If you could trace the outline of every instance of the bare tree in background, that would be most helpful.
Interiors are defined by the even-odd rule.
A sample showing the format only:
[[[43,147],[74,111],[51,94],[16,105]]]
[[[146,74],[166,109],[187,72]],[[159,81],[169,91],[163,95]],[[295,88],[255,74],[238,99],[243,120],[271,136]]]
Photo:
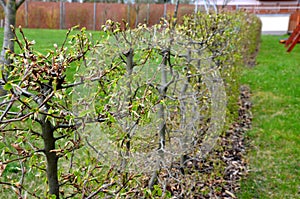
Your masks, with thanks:
[[[8,65],[12,62],[10,60],[5,58],[5,54],[7,48],[8,49],[13,52],[14,52],[14,43],[13,38],[14,40],[14,35],[11,29],[11,26],[15,26],[16,18],[16,14],[19,7],[23,4],[25,0],[10,0],[4,1],[6,0],[0,0],[0,3],[4,11],[5,17],[4,34],[3,41],[3,45],[1,51],[1,57],[0,57],[2,65],[2,72],[0,73],[4,73],[3,72],[4,65]],[[0,85],[0,96],[5,95],[6,92],[2,89],[2,85]],[[5,78],[5,75],[2,74],[2,78]]]
[[[6,1],[4,0],[0,0],[0,3],[4,11],[5,15],[4,35],[3,44],[1,55],[1,61],[4,61],[4,63],[9,64],[9,60],[5,60],[5,49],[8,49],[13,52],[14,50],[14,43],[13,38],[14,40],[14,35],[11,29],[11,26],[15,26],[16,20],[16,14],[19,7],[23,4],[25,0],[10,0]]]

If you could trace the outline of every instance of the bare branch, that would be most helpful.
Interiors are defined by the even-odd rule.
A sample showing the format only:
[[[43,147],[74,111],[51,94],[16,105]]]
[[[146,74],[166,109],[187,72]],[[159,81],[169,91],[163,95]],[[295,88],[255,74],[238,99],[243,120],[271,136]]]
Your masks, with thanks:
[[[173,18],[174,16],[174,20],[175,20],[173,24],[173,29],[175,25],[176,25],[177,21],[178,8],[180,3],[180,0],[177,0],[175,8]]]
[[[92,78],[86,78],[82,77],[80,80],[80,81],[72,83],[73,84],[62,85],[62,89],[65,88],[70,88],[78,86],[83,84],[87,81],[89,81],[93,82],[101,80],[102,78],[112,71],[117,68],[117,65],[113,66],[110,70],[100,71],[104,73],[100,73],[99,76]]]
[[[54,129],[54,130],[61,129],[75,129],[82,125],[82,122],[77,122],[79,123],[71,124],[60,124],[55,126]]]
[[[100,79],[104,76],[102,75],[98,76],[100,77],[92,78],[84,78],[82,77],[80,81],[72,83],[73,84],[63,85],[62,88],[69,88],[78,86],[83,84],[87,81],[91,81],[92,82],[102,80]]]
[[[95,151],[97,155],[101,155],[106,161],[105,155],[104,157],[103,154],[94,147],[89,141],[87,137],[85,139],[87,143],[88,146],[94,150],[94,153]]]
[[[4,129],[6,130],[1,129],[2,134],[4,132],[12,132],[24,130],[25,129],[18,128],[14,128],[12,129]]]
[[[20,161],[21,171],[22,173],[20,178],[19,183],[21,186],[19,186],[18,191],[20,196],[22,197],[22,189],[24,182],[24,181],[26,170],[24,166],[23,161],[20,160],[19,163]]]
[[[51,114],[48,113],[43,111],[39,111],[40,114],[52,117],[58,119],[63,119],[66,117],[63,116],[59,116]]]
[[[86,199],[91,199],[92,198],[100,192],[101,192],[109,187],[110,187],[116,184],[116,182],[112,181],[114,182],[108,183],[110,184],[105,184],[98,188],[98,190],[97,190],[87,197]]]
[[[27,190],[21,185],[17,183],[13,183],[5,182],[0,181],[0,185],[6,185],[19,189],[20,188],[24,190],[29,194],[34,197],[40,199],[39,195],[38,197],[34,192],[31,192]]]
[[[19,115],[19,113],[15,112],[9,112],[11,111],[7,112],[7,115]],[[2,113],[6,111],[0,110],[1,114]]]
[[[68,136],[69,135],[61,135],[63,136],[56,137],[55,140],[59,140],[64,138]]]
[[[4,164],[9,164],[9,163],[21,160],[23,160],[32,156],[32,154],[29,154],[18,158],[12,159],[1,163]]]
[[[63,49],[65,45],[65,44],[67,41],[69,34],[70,36],[71,30],[72,29],[68,29],[67,33],[66,34],[65,38],[62,44],[60,51],[63,51]]]
[[[39,108],[42,108],[53,96],[55,92],[53,90],[44,100],[40,105],[39,103]]]
[[[2,120],[1,118],[0,123],[1,124],[3,124],[8,123],[21,121],[26,118],[29,117],[29,116],[34,114],[34,112],[29,112],[31,113],[27,113],[27,114],[20,117],[6,120]]]
[[[34,131],[31,129],[30,132],[31,133],[34,135],[38,135],[36,136],[40,137],[43,135],[41,133]]]
[[[3,113],[0,117],[0,123],[1,123],[3,119],[6,115],[12,106],[14,102],[15,101],[10,101],[10,102]]]
[[[23,96],[30,98],[28,97],[36,98],[36,96],[28,91],[18,86],[16,86],[16,91],[21,95],[25,95]]]

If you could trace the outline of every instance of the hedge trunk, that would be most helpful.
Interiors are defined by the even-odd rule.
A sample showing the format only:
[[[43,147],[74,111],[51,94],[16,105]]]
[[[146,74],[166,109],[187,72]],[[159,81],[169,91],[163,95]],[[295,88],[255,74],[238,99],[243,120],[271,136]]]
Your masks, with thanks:
[[[49,193],[52,195],[56,195],[57,199],[59,198],[59,192],[58,171],[58,157],[54,151],[52,150],[55,150],[55,144],[56,140],[54,137],[54,129],[49,121],[46,120],[46,118],[42,118],[44,119],[42,123],[42,135],[44,143],[44,152],[46,156],[47,164],[47,176],[49,188]]]

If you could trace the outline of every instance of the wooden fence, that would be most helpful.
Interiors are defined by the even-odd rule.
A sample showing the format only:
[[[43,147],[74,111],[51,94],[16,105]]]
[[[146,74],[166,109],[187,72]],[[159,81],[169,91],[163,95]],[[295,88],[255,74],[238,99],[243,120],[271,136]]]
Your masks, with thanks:
[[[124,18],[133,27],[140,23],[145,23],[151,26],[159,22],[161,17],[165,15],[173,15],[175,7],[173,4],[134,4],[130,5],[126,4],[108,3],[79,3],[57,2],[35,2],[25,1],[18,11],[16,25],[28,28],[66,29],[79,24],[81,27],[85,27],[90,30],[99,30],[104,23],[108,19],[121,22]],[[245,5],[241,6],[236,5],[226,7],[227,10],[233,10],[242,9],[249,12],[257,14],[291,14],[299,10],[300,10],[300,4],[283,4],[285,5],[276,4],[272,5],[261,5],[249,6]],[[179,6],[178,15],[180,21],[182,16],[194,12],[196,6],[189,4],[182,4]],[[1,21],[0,26],[3,25],[4,16],[3,11],[0,10],[0,17]],[[295,17],[291,17],[292,21],[289,30],[294,29],[294,24],[299,22],[294,22]],[[199,6],[198,11],[204,10],[204,6]]]
[[[135,26],[139,23],[145,23],[151,26],[159,22],[161,17],[165,15],[173,15],[175,7],[172,3],[165,6],[162,4],[132,4],[134,5],[111,3],[71,3],[63,2],[65,3],[53,2],[27,2],[22,5],[18,11],[17,16],[16,25],[20,25],[27,28],[37,28],[60,29],[69,28],[76,25],[80,25],[81,27],[85,27],[90,30],[99,30],[104,23],[109,19],[121,22],[123,19],[130,23],[131,27]],[[194,5],[180,5],[178,13],[179,19],[184,15],[194,12]]]

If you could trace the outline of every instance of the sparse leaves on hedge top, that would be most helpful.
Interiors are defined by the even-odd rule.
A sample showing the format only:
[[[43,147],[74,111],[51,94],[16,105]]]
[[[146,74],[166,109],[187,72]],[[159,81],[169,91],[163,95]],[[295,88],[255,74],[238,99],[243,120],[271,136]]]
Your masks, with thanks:
[[[19,30],[23,38],[21,40],[14,31],[18,46],[21,50],[21,54],[14,53],[10,53],[14,61],[12,65],[13,69],[5,80],[6,83],[4,87],[9,90],[11,95],[7,96],[6,101],[12,100],[12,103],[20,104],[21,108],[16,112],[17,116],[11,115],[6,112],[2,113],[1,122],[2,124],[6,123],[6,120],[13,119],[17,119],[30,113],[35,109],[43,114],[47,114],[49,110],[41,108],[48,103],[53,110],[62,109],[58,106],[62,99],[67,95],[66,88],[68,87],[68,83],[66,79],[66,72],[74,62],[75,66],[80,60],[85,58],[86,54],[90,49],[91,45],[83,29],[80,34],[71,37],[71,41],[75,41],[73,46],[69,49],[66,45],[66,40],[60,48],[56,47],[46,55],[35,53],[32,48],[33,43],[26,39],[22,29]],[[66,109],[58,112],[49,113],[51,117],[55,117],[64,120],[64,116],[69,111]],[[66,39],[69,37],[70,31],[67,32]],[[20,42],[24,39],[24,43]],[[72,50],[76,48],[76,52]]]

